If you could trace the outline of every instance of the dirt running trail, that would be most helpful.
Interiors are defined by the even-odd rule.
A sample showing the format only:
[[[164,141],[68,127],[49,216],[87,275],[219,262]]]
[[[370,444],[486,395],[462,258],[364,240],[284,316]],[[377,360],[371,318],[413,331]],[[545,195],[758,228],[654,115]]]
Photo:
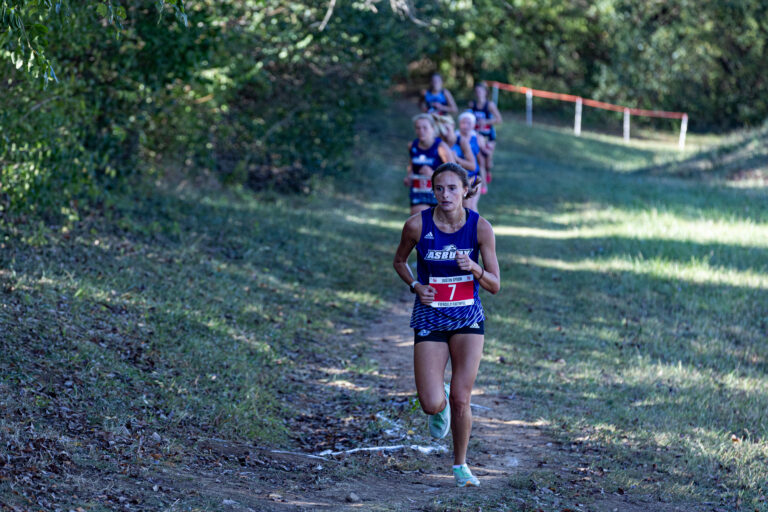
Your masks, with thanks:
[[[546,423],[525,421],[520,412],[523,405],[515,396],[500,397],[486,393],[482,387],[476,387],[472,398],[474,421],[469,461],[482,486],[478,489],[455,489],[450,469],[452,462],[450,451],[440,454],[420,454],[408,449],[392,452],[386,455],[369,453],[348,455],[366,460],[365,470],[334,482],[309,486],[279,495],[270,502],[262,502],[260,510],[451,510],[610,511],[624,512],[690,510],[686,508],[675,508],[646,497],[642,498],[605,492],[599,485],[599,476],[587,466],[584,455],[571,447],[561,446],[549,433]],[[374,378],[364,375],[351,385],[362,386],[373,385],[382,396],[401,401],[415,396],[412,365],[412,331],[409,326],[412,295],[406,294],[363,335],[370,347],[369,357],[377,361],[379,369]],[[382,438],[381,446],[401,444],[429,444],[423,414],[418,411],[408,438],[389,442]],[[388,457],[417,459],[416,470],[399,469],[385,463]],[[550,475],[553,483],[549,488],[531,479],[537,472]],[[570,498],[559,498],[562,485],[568,485]],[[361,501],[353,503],[349,502],[350,493],[354,493]],[[440,443],[450,449],[450,436]]]
[[[405,449],[388,452],[359,452],[355,454],[319,457],[317,453],[280,453],[270,448],[213,439],[198,441],[197,448],[208,455],[207,461],[177,469],[165,467],[148,474],[145,483],[197,497],[205,503],[202,510],[261,511],[457,511],[605,512],[694,511],[696,506],[663,504],[651,496],[621,494],[603,489],[601,470],[590,463],[592,455],[578,446],[560,444],[546,423],[524,420],[525,404],[513,395],[505,397],[489,394],[479,385],[472,395],[474,422],[469,458],[474,473],[481,479],[481,488],[456,489],[451,472],[450,436],[438,443],[449,449],[441,453],[424,454],[410,449],[409,445],[434,445],[427,432],[422,411],[409,412],[401,406],[400,418],[373,434],[376,446],[406,445]],[[315,398],[305,395],[297,398],[296,407],[318,411],[329,405],[325,402],[329,384],[374,392],[384,404],[404,404],[415,395],[412,364],[412,334],[409,323],[412,295],[406,294],[360,336],[368,348],[367,357],[378,363],[376,372],[347,372],[342,368],[318,365],[303,372],[307,385],[316,386]],[[342,439],[352,435],[349,425],[320,423],[314,427],[330,438]],[[365,417],[376,418],[377,409],[363,410]],[[390,419],[379,419],[386,426]]]
[[[422,455],[430,460],[430,470],[414,476],[409,485],[402,485],[396,494],[406,498],[401,504],[410,503],[416,511],[436,501],[437,496],[455,497],[474,492],[493,494],[502,494],[510,490],[509,477],[529,472],[547,466],[552,440],[544,433],[544,424],[527,422],[515,413],[517,404],[514,396],[502,397],[485,394],[483,388],[475,388],[472,398],[473,428],[469,457],[474,474],[480,478],[482,487],[478,489],[454,489],[451,471],[452,460],[450,436],[441,443],[449,448],[449,453],[441,455]],[[409,326],[412,295],[408,293],[386,316],[369,331],[368,337],[372,343],[372,349],[383,373],[391,377],[391,386],[379,391],[409,397],[416,395],[413,375],[413,332]],[[426,420],[419,410],[417,424],[426,432]],[[450,380],[450,365],[445,379]]]

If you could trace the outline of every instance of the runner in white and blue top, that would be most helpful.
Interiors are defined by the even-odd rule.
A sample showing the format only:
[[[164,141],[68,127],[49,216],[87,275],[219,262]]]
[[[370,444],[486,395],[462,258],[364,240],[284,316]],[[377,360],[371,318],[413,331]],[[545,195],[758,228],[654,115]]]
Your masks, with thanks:
[[[432,184],[437,203],[436,207],[414,214],[406,221],[394,261],[394,267],[401,279],[410,285],[411,291],[417,295],[411,321],[415,336],[414,353],[414,374],[420,405],[428,417],[428,426],[432,437],[442,438],[452,431],[454,454],[453,472],[456,484],[460,487],[480,485],[465,462],[472,421],[470,398],[482,355],[484,340],[484,313],[478,292],[480,287],[495,295],[500,289],[500,277],[493,230],[489,223],[475,212],[462,206],[462,201],[472,194],[466,170],[456,163],[446,163],[437,168],[433,175]],[[418,279],[414,279],[407,260],[415,247],[418,254]],[[450,359],[452,370],[450,386],[444,383],[445,370]]]
[[[449,91],[443,87],[443,81],[440,73],[433,73],[431,77],[430,88],[422,91],[420,105],[423,112],[430,113],[434,113],[440,115],[445,115],[459,112],[457,106],[453,97]]]
[[[412,214],[435,205],[437,201],[432,190],[431,177],[435,169],[442,163],[455,161],[449,146],[436,135],[436,127],[432,114],[419,114],[413,119],[416,138],[408,146],[410,161],[408,167],[408,172],[403,182],[405,186],[409,187],[409,197]]]
[[[427,112],[432,113],[437,111],[437,107],[435,104],[443,105],[444,106],[448,106],[448,102],[444,92],[441,88],[439,91],[435,93],[430,90],[427,90],[424,95],[424,101],[427,106]]]
[[[476,136],[466,137],[463,138],[461,133],[457,130],[455,142],[451,148],[459,159],[474,161],[474,166],[470,169],[463,165],[467,171],[470,182],[470,187],[473,188],[477,185],[478,179],[480,172],[480,166],[477,157],[479,150]],[[467,140],[467,146],[468,150],[465,151],[463,140]]]
[[[477,153],[472,146],[472,140],[477,145],[476,137],[462,137],[460,132],[455,129],[455,123],[452,117],[448,116],[433,116],[437,127],[437,131],[441,139],[449,145],[455,158],[455,162],[461,166],[468,172],[470,180],[470,188],[474,188],[478,169]]]
[[[477,192],[485,193],[487,190],[484,185],[485,170],[480,157],[480,149],[477,134],[474,130],[476,119],[472,112],[466,111],[459,116],[459,120],[458,141],[469,139],[469,147],[475,159],[476,165],[474,170],[469,172],[470,186],[473,191],[476,187],[480,189],[469,198],[464,201],[464,206],[478,212],[478,203],[481,194]]]
[[[481,163],[484,167],[486,172],[486,182],[491,183],[491,170],[493,167],[493,156],[495,149],[496,133],[495,126],[502,124],[502,116],[495,103],[487,99],[487,88],[485,84],[481,82],[475,86],[475,91],[476,99],[470,103],[470,108],[476,117],[476,129],[483,140],[481,142]]]

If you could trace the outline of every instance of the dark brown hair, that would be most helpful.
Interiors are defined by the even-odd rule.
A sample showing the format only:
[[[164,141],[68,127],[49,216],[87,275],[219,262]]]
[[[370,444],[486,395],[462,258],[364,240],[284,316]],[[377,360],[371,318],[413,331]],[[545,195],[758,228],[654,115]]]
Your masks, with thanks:
[[[468,188],[468,194],[463,198],[467,199],[473,197],[478,190],[476,186],[475,188],[470,184],[467,171],[457,163],[449,162],[440,165],[434,172],[431,178],[433,190],[435,185],[437,177],[441,174],[447,172],[452,172],[458,176],[463,186]]]

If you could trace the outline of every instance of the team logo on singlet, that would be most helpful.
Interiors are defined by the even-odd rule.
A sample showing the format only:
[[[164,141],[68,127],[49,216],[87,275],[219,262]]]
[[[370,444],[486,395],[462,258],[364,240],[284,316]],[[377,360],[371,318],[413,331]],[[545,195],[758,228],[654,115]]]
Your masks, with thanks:
[[[419,155],[411,159],[414,164],[431,165],[433,162],[433,158],[428,157],[424,154],[419,154]]]
[[[471,255],[473,249],[459,249],[453,244],[445,245],[443,249],[429,249],[425,257],[426,260],[438,261],[455,260],[458,253],[459,254]]]
[[[423,238],[428,239],[434,239],[434,236],[432,232],[431,231]]]

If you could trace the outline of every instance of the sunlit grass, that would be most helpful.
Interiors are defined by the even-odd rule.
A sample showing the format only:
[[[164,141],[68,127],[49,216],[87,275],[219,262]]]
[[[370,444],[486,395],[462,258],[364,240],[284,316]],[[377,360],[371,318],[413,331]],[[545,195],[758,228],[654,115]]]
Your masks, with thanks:
[[[652,277],[669,279],[675,281],[706,284],[723,284],[761,289],[768,289],[768,274],[749,271],[743,272],[713,267],[704,261],[692,260],[686,263],[672,262],[656,259],[647,260],[638,258],[629,259],[625,258],[602,258],[597,257],[573,262],[551,259],[522,257],[514,260],[518,263],[535,265],[546,268],[573,271],[591,271],[607,273],[616,272],[631,272],[637,274],[644,274]]]
[[[378,185],[365,200],[328,185],[312,196],[283,197],[236,190],[200,190],[162,186],[136,190],[136,196],[114,196],[105,213],[59,237],[55,229],[19,231],[14,239],[3,234],[0,256],[0,405],[19,414],[0,418],[0,430],[22,432],[27,419],[35,421],[35,431],[64,443],[63,447],[88,465],[93,458],[88,441],[71,434],[44,409],[62,407],[86,419],[86,438],[104,430],[117,433],[145,429],[144,438],[156,430],[180,445],[185,457],[194,456],[195,446],[189,439],[214,437],[261,446],[292,446],[296,437],[286,424],[304,405],[293,398],[317,382],[306,379],[307,366],[344,367],[349,371],[348,383],[326,382],[325,400],[341,400],[354,391],[356,403],[364,403],[370,393],[367,387],[351,385],[353,378],[374,368],[361,355],[365,347],[359,334],[403,288],[395,286],[390,261],[407,208],[401,188],[380,186],[380,179],[400,185],[400,171],[380,162],[375,165]],[[116,461],[103,463],[105,475],[122,471]],[[142,437],[130,439],[132,451],[140,451]],[[136,459],[132,463],[153,467],[156,459]],[[55,398],[38,401],[31,391]],[[8,490],[0,480],[0,495]]]
[[[675,501],[711,501],[733,510],[737,503],[765,511],[768,488],[768,357],[766,311],[768,279],[768,195],[752,189],[748,193],[706,182],[653,177],[629,172],[665,162],[670,169],[685,156],[655,141],[624,145],[621,141],[591,134],[576,140],[566,129],[533,128],[514,123],[502,127],[491,193],[481,203],[481,211],[494,222],[502,271],[502,294],[483,299],[489,312],[488,341],[479,382],[502,393],[517,392],[531,404],[530,416],[546,418],[568,442],[588,440],[601,448],[594,465],[610,469],[607,478],[619,488]]]
[[[557,239],[595,239],[613,237],[686,241],[702,243],[734,244],[746,247],[768,247],[768,226],[747,220],[735,219],[730,221],[707,219],[694,220],[681,218],[671,213],[661,213],[655,210],[643,212],[627,212],[619,210],[591,210],[577,214],[566,214],[550,217],[551,221],[563,225],[574,226],[563,229],[549,229],[526,226],[515,226],[495,225],[494,229],[497,236],[535,237]]]

